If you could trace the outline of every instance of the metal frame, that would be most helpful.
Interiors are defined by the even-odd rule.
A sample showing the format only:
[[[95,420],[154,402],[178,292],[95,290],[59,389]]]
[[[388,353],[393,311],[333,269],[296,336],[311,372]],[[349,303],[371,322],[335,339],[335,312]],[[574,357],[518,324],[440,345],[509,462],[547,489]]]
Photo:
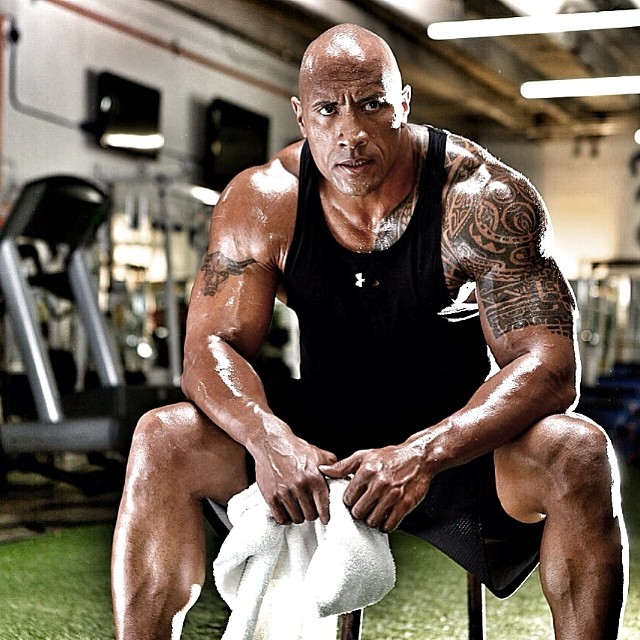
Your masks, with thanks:
[[[485,595],[484,586],[480,580],[471,573],[467,573],[467,597],[469,629],[469,640],[485,640]],[[341,623],[340,640],[360,640],[363,620],[363,610],[357,610],[350,613],[344,614],[340,616]]]
[[[58,387],[38,319],[34,294],[22,267],[22,262],[16,243],[17,237],[26,236],[41,239],[34,219],[38,214],[40,205],[50,189],[80,189],[90,198],[87,205],[107,210],[108,196],[95,185],[83,179],[69,176],[53,176],[33,181],[25,185],[0,235],[0,286],[34,399],[38,422],[25,421],[3,425],[0,429],[0,444],[4,453],[20,453],[74,451],[101,451],[117,449],[118,443],[118,416],[108,415],[67,418],[64,412]],[[69,281],[78,313],[87,334],[88,344],[102,387],[114,389],[124,384],[124,374],[115,343],[99,308],[86,248],[81,240],[71,246],[67,264]],[[66,211],[51,211],[51,215],[65,216]]]

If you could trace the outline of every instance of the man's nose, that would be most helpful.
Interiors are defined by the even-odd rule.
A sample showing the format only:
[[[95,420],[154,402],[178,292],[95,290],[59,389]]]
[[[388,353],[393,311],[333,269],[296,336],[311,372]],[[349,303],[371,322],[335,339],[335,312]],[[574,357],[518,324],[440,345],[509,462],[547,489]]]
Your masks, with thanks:
[[[368,135],[358,117],[354,115],[346,115],[341,119],[338,140],[340,145],[353,149],[365,143],[368,139]]]

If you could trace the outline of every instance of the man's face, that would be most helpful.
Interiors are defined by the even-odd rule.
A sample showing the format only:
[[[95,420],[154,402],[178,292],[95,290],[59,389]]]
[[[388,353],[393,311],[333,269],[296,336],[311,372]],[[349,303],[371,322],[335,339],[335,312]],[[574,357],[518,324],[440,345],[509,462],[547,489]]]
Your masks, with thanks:
[[[401,125],[406,121],[409,111],[410,87],[402,89],[399,74],[389,71],[384,61],[374,59],[366,62],[347,56],[314,62],[312,69],[301,80],[301,97],[291,100],[302,134],[308,140],[311,152],[321,174],[342,193],[353,196],[364,196],[374,191],[380,186],[399,157],[401,143]]]

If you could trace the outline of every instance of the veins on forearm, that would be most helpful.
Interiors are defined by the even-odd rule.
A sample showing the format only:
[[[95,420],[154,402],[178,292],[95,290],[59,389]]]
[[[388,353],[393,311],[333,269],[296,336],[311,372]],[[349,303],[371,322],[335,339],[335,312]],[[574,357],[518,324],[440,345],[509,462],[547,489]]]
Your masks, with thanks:
[[[245,269],[257,261],[251,258],[239,261],[234,260],[220,252],[215,252],[207,253],[204,259],[200,270],[203,272],[204,276],[203,280],[202,291],[205,296],[214,296],[221,284],[225,282],[230,276],[234,276],[242,275]]]

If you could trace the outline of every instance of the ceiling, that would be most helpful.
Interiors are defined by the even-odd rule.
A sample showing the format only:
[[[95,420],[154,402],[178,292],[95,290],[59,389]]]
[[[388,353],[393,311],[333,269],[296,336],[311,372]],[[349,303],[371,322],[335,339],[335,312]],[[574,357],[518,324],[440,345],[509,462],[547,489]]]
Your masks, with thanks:
[[[527,100],[520,96],[520,84],[527,80],[640,74],[640,28],[548,35],[536,35],[435,42],[425,34],[429,22],[446,19],[514,16],[512,0],[228,0],[221,2],[206,0],[153,0],[189,14],[238,36],[283,59],[299,62],[308,43],[329,26],[342,22],[354,22],[376,31],[389,42],[396,54],[405,80],[413,89],[412,122],[428,122],[475,138],[484,134],[532,139],[565,138],[595,138],[640,128],[640,96]],[[560,11],[605,10],[639,8],[638,0],[564,0]]]

